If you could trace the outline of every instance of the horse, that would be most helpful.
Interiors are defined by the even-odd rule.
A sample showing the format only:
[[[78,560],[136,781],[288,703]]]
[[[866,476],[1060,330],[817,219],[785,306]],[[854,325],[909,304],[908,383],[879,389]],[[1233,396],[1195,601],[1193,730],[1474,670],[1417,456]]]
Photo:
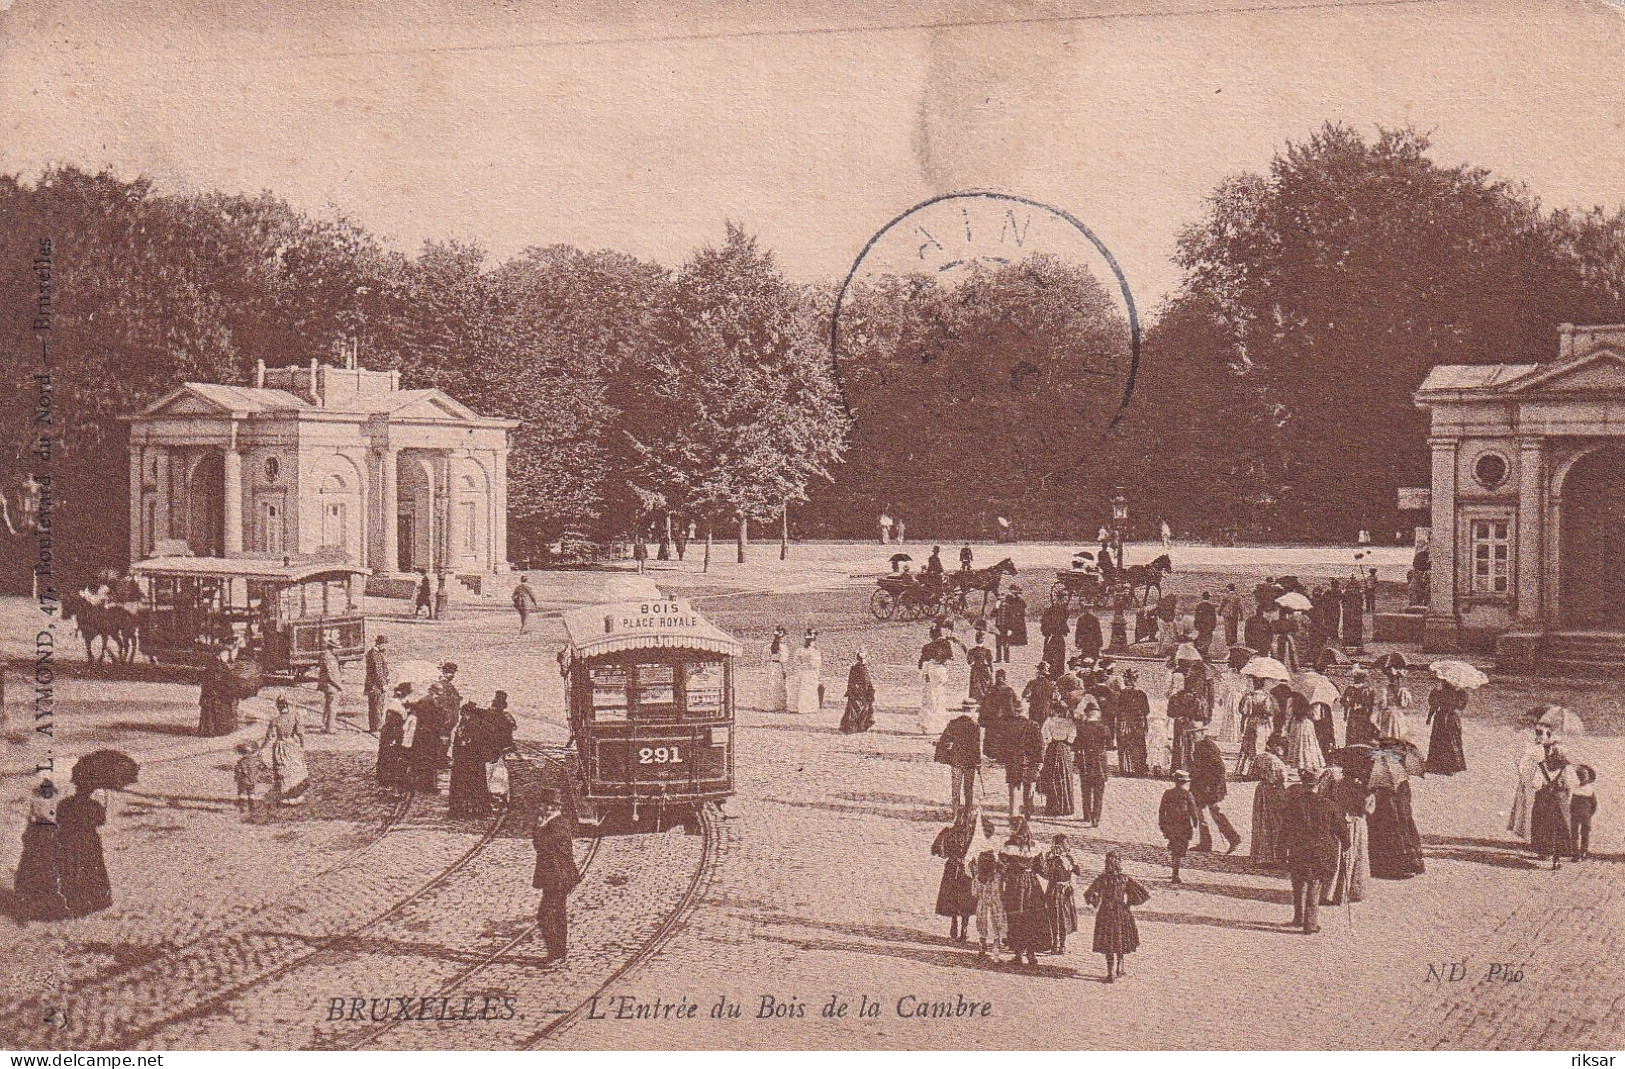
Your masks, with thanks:
[[[76,630],[85,641],[87,661],[99,663],[107,659],[110,652],[115,663],[128,664],[134,660],[139,634],[140,619],[137,612],[121,604],[97,605],[82,592],[70,592],[62,598],[62,615],[64,620],[73,619]],[[99,638],[101,642],[100,654],[93,652],[93,641]]]
[[[954,593],[962,608],[969,594],[978,591],[983,595],[981,614],[986,614],[990,598],[999,595],[1004,575],[1014,577],[1018,572],[1012,560],[1008,557],[989,567],[978,569],[964,569],[948,574]]]
[[[1154,588],[1161,597],[1161,580],[1174,570],[1169,554],[1161,554],[1146,565],[1133,565],[1126,568],[1115,568],[1109,577],[1114,583],[1119,581],[1128,583],[1130,597],[1139,591],[1139,604],[1143,606],[1149,602],[1151,592]]]

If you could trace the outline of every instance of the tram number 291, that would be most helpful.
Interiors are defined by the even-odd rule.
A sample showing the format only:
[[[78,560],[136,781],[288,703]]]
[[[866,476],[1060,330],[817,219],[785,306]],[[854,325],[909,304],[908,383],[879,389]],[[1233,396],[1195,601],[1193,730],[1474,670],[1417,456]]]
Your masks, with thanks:
[[[642,765],[657,764],[682,764],[683,760],[680,747],[676,745],[669,746],[643,747],[638,750],[638,763]]]

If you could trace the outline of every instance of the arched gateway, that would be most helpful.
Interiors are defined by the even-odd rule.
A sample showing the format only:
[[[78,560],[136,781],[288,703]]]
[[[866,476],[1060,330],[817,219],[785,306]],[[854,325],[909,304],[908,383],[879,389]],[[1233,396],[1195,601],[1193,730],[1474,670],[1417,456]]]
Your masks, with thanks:
[[[1604,641],[1599,632],[1625,632],[1625,326],[1561,326],[1558,359],[1545,363],[1435,366],[1414,397],[1418,406],[1430,411],[1432,466],[1432,598],[1424,636],[1429,649],[1469,647],[1557,651]]]

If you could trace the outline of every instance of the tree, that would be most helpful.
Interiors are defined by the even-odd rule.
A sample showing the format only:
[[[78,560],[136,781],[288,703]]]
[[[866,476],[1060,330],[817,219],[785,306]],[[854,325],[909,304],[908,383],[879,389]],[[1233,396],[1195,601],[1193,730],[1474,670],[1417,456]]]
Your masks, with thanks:
[[[740,561],[744,561],[747,523],[780,515],[787,503],[804,500],[814,479],[826,478],[845,447],[846,423],[809,295],[788,282],[756,240],[729,223],[723,244],[704,248],[691,257],[674,279],[661,326],[659,347],[648,367],[647,404],[627,410],[627,439],[637,457],[631,485],[648,510],[698,517],[709,533],[720,520],[738,522]]]

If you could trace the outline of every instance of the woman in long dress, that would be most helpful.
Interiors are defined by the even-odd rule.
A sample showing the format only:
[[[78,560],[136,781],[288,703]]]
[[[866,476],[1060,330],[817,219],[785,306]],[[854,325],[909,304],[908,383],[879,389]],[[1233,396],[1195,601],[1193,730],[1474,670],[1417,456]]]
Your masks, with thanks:
[[[62,801],[57,808],[57,831],[60,873],[60,888],[71,916],[84,916],[112,905],[112,896],[99,830],[106,822],[105,808],[84,787],[76,787],[75,793]]]
[[[404,743],[404,731],[408,713],[404,700],[413,692],[411,682],[403,682],[396,685],[392,695],[385,707],[384,720],[379,730],[376,773],[380,786],[393,790],[404,790],[411,787],[407,755]]]
[[[845,693],[846,704],[840,728],[843,733],[854,733],[868,731],[874,724],[875,689],[866,661],[864,652],[860,650],[856,655],[856,659],[849,672]]]
[[[1452,775],[1466,770],[1462,732],[1461,715],[1467,704],[1467,691],[1440,680],[1439,685],[1430,696],[1427,722],[1431,727],[1430,738],[1426,760],[1426,770],[1429,774]]]
[[[1078,727],[1060,706],[1056,706],[1042,724],[1044,755],[1038,779],[1038,789],[1045,797],[1045,815],[1050,816],[1071,816],[1076,810],[1076,794],[1073,781],[1074,747]]]
[[[1217,679],[1213,686],[1213,709],[1209,729],[1212,736],[1224,747],[1239,746],[1242,740],[1242,725],[1238,706],[1247,686],[1239,674],[1221,666],[1217,670]]]
[[[69,916],[68,904],[62,893],[59,863],[60,851],[57,816],[57,791],[50,779],[43,779],[33,792],[28,809],[28,821],[23,834],[22,849],[13,884],[24,917],[39,920],[54,920]]]
[[[1021,818],[998,856],[1003,870],[1003,903],[1008,925],[1007,941],[1017,963],[1037,964],[1036,954],[1050,946],[1048,903],[1037,874],[1037,867],[1040,855],[1026,818]]]
[[[948,722],[948,668],[944,656],[951,657],[951,647],[934,632],[933,640],[928,644],[919,664],[922,685],[919,715],[919,726],[922,734],[939,735]],[[942,647],[948,647],[945,652],[940,651]]]
[[[1369,782],[1373,803],[1368,819],[1368,835],[1371,876],[1381,879],[1406,879],[1425,871],[1419,833],[1413,817],[1410,785],[1400,756],[1390,751],[1379,750],[1375,756]]]
[[[1257,864],[1269,866],[1285,863],[1286,858],[1285,846],[1281,841],[1280,831],[1287,800],[1287,791],[1291,771],[1284,760],[1285,742],[1278,737],[1270,740],[1265,751],[1254,760],[1258,781],[1253,800],[1250,855]]]
[[[971,916],[977,913],[977,903],[971,874],[965,859],[975,839],[975,815],[969,811],[961,814],[955,824],[943,829],[933,842],[932,855],[946,859],[937,895],[935,913],[950,918],[950,938],[960,941],[968,941]]]
[[[1265,680],[1259,676],[1248,677],[1250,687],[1238,700],[1237,709],[1242,725],[1241,749],[1236,764],[1236,778],[1250,778],[1257,775],[1257,764],[1273,734],[1274,704],[1265,687]]]
[[[767,679],[767,693],[763,704],[767,712],[785,712],[788,707],[788,674],[792,653],[785,628],[776,626],[768,651]]]
[[[1340,846],[1338,870],[1334,878],[1322,891],[1323,905],[1340,905],[1345,902],[1361,902],[1365,896],[1366,882],[1370,874],[1369,844],[1367,820],[1376,803],[1364,783],[1346,770],[1331,765],[1319,789],[1329,796],[1347,823],[1350,833],[1350,841],[1347,847]]]
[[[1391,739],[1410,741],[1410,728],[1405,711],[1412,705],[1412,693],[1403,685],[1400,668],[1392,666],[1386,669],[1386,678],[1378,693],[1373,722],[1379,739]]]
[[[1144,886],[1122,872],[1119,853],[1114,850],[1106,854],[1104,872],[1091,883],[1084,896],[1085,900],[1097,909],[1093,941],[1093,950],[1106,956],[1107,983],[1126,975],[1123,967],[1123,956],[1138,949],[1139,939],[1131,909],[1148,901],[1149,893]]]
[[[491,757],[490,732],[487,728],[485,711],[470,701],[463,703],[453,737],[453,751],[448,792],[448,815],[454,818],[486,816],[490,811],[490,796],[487,786],[486,767]]]
[[[1534,739],[1519,755],[1516,765],[1518,781],[1507,824],[1507,830],[1526,841],[1531,840],[1531,812],[1535,795],[1544,780],[1537,768],[1545,758],[1547,747],[1553,742],[1550,730],[1541,724],[1534,728]]]
[[[970,670],[968,695],[974,701],[980,702],[991,689],[993,682],[993,652],[985,644],[985,632],[978,630],[976,634],[975,645],[968,650],[966,655]]]
[[[809,629],[805,636],[803,647],[795,652],[793,662],[793,673],[792,712],[803,714],[817,713],[821,707],[821,680],[822,652],[816,647],[817,632]]]
[[[1547,748],[1545,758],[1536,768],[1541,784],[1534,793],[1530,820],[1532,845],[1537,859],[1551,858],[1553,871],[1560,868],[1561,860],[1573,853],[1571,814],[1571,798],[1578,781],[1574,770],[1561,746],[1555,744]]]
[[[1061,954],[1065,952],[1067,935],[1077,931],[1078,919],[1073,882],[1079,867],[1070,852],[1065,834],[1056,834],[1053,839],[1051,850],[1039,861],[1039,873],[1045,883],[1049,910],[1051,953]]]
[[[1288,767],[1297,770],[1319,771],[1325,767],[1325,763],[1309,702],[1302,694],[1292,694],[1289,706],[1289,722],[1286,730],[1284,759]]]
[[[273,777],[274,795],[279,805],[289,806],[304,804],[309,777],[305,757],[303,729],[297,711],[292,709],[284,697],[276,701],[277,715],[269,724],[261,746],[261,753],[268,754]]]

